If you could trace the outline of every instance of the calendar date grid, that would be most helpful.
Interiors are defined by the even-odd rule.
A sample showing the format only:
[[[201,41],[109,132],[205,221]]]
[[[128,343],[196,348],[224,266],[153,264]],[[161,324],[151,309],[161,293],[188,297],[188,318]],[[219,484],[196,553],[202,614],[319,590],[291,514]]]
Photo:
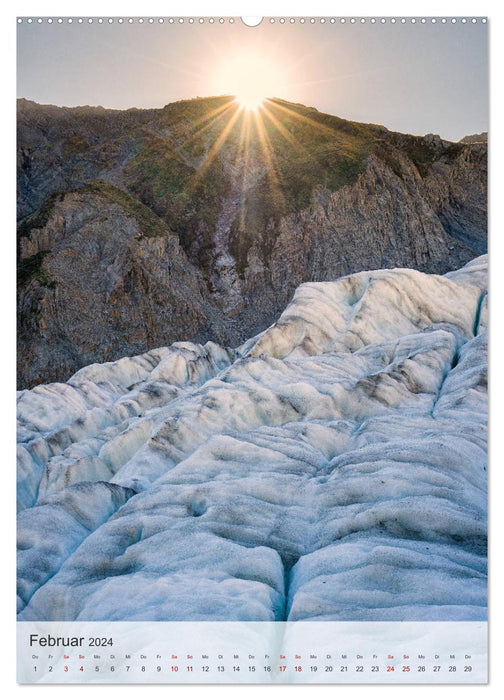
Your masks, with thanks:
[[[472,655],[440,654],[431,655],[403,653],[388,654],[378,653],[370,655],[339,653],[272,654],[268,653],[205,654],[181,653],[156,654],[132,653],[64,653],[58,657],[53,654],[32,654],[32,673],[52,673],[58,670],[65,673],[98,674],[127,674],[134,671],[149,674],[190,675],[195,673],[210,674],[283,674],[287,673],[308,674],[415,674],[434,673],[469,674],[473,672]]]

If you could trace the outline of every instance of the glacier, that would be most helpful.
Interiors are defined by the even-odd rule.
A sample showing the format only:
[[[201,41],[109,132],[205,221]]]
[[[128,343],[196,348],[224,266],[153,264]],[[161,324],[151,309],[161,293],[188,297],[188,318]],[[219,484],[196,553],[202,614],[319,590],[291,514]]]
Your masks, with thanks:
[[[67,381],[18,392],[18,620],[293,620],[486,620],[487,294],[487,257],[481,255],[460,270],[439,277],[408,269],[372,270],[332,281],[303,283],[275,324],[236,349],[183,341],[133,357],[82,368]]]

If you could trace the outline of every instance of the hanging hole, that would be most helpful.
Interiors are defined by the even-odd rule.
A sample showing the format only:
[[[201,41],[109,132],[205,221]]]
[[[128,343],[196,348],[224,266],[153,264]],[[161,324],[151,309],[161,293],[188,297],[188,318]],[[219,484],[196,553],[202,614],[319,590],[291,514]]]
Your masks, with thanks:
[[[264,17],[242,17],[241,19],[244,24],[249,27],[255,27],[259,25],[262,21]]]

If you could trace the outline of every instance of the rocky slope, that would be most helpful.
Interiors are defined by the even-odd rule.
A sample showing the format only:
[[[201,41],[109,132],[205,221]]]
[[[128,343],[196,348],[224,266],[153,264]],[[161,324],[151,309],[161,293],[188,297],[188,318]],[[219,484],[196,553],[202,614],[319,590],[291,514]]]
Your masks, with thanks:
[[[459,140],[460,143],[488,143],[488,132],[483,132],[479,134],[474,134],[468,135]]]
[[[84,364],[134,354],[184,337],[199,342],[212,340],[232,347],[266,327],[279,314],[301,282],[330,280],[359,270],[403,266],[441,274],[486,251],[486,143],[452,144],[431,135],[422,138],[394,133],[380,126],[353,123],[281,100],[270,100],[256,118],[241,112],[229,97],[182,101],[157,110],[114,111],[88,107],[67,109],[18,100],[18,293],[19,387],[66,378]]]
[[[303,284],[276,323],[232,352],[215,344],[178,343],[131,358],[82,368],[66,383],[44,385],[18,393],[19,448],[18,605],[19,620],[480,620],[486,617],[486,255],[458,271],[439,276],[406,269],[361,272],[335,281]]]

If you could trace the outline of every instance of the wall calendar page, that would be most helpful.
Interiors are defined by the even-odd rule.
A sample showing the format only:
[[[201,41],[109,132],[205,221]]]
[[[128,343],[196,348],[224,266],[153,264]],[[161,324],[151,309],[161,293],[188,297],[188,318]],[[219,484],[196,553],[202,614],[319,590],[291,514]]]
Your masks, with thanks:
[[[66,16],[17,17],[17,679],[20,684],[479,684],[487,683],[487,229],[488,21],[484,16],[210,17]]]

